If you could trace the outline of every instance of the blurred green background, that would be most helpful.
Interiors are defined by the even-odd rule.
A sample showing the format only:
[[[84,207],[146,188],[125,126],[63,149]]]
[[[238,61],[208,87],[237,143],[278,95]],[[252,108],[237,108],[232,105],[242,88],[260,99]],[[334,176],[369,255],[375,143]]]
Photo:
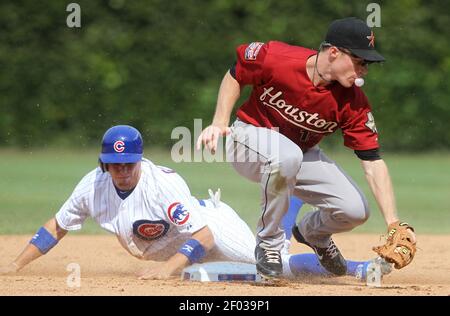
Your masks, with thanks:
[[[25,233],[32,234],[38,227],[55,214],[70,195],[76,185],[85,174],[97,166],[98,151],[94,150],[82,151],[53,150],[35,151],[1,150],[0,169],[2,173],[0,184],[0,196],[2,210],[0,216],[0,234]],[[424,155],[386,154],[385,158],[390,168],[395,188],[400,218],[413,224],[418,233],[450,233],[450,177],[444,176],[450,169],[450,153],[445,154],[428,154]],[[220,187],[222,192],[222,200],[232,206],[254,231],[260,213],[259,206],[260,193],[259,186],[239,176],[228,163],[173,163],[168,151],[150,148],[145,151],[145,155],[155,163],[173,168],[187,181],[193,195],[199,198],[208,198],[207,188],[216,189]],[[364,224],[353,231],[358,232],[372,232],[381,234],[385,232],[385,224],[367,185],[357,157],[350,151],[344,152],[328,152],[329,156],[337,161],[360,185],[368,198],[372,211],[371,218]],[[80,233],[98,233],[102,230],[91,221],[84,226]],[[308,206],[304,206],[300,216],[312,209]]]
[[[174,126],[192,127],[192,118],[203,118],[208,125],[213,115],[218,87],[223,76],[235,60],[235,46],[254,41],[277,40],[316,49],[324,38],[331,20],[348,16],[356,16],[364,20],[370,14],[365,10],[372,1],[278,0],[241,1],[235,0],[184,1],[143,0],[75,1],[81,6],[81,28],[69,28],[66,24],[66,6],[72,1],[46,1],[19,0],[0,2],[0,88],[1,94],[0,145],[29,147],[54,145],[85,146],[96,144],[106,128],[118,123],[128,123],[143,131],[147,143],[171,146],[170,132]],[[377,1],[381,9],[381,27],[374,29],[377,49],[388,59],[383,65],[372,65],[364,89],[371,101],[384,149],[409,151],[450,148],[450,129],[446,126],[450,120],[450,93],[448,79],[450,75],[450,1],[397,0],[393,1]]]
[[[193,118],[202,118],[206,127],[212,119],[219,85],[224,74],[235,60],[235,46],[254,41],[278,40],[311,48],[318,48],[331,20],[354,15],[364,20],[370,13],[366,9],[371,1],[281,0],[239,1],[235,0],[185,1],[93,0],[75,1],[81,6],[81,28],[69,28],[66,24],[68,1],[43,1],[19,0],[0,3],[0,233],[32,233],[45,220],[54,214],[86,172],[95,167],[100,140],[105,130],[114,124],[130,124],[142,131],[145,140],[148,156],[157,162],[174,168],[185,178],[195,195],[204,196],[208,187],[222,187],[224,200],[236,208],[253,229],[257,219],[259,198],[258,186],[240,177],[225,163],[188,163],[176,164],[170,160],[170,148],[177,140],[171,140],[172,129],[177,126],[185,126],[193,130]],[[383,150],[394,181],[401,218],[409,221],[422,232],[448,233],[450,228],[450,87],[448,80],[450,73],[450,1],[397,0],[393,1],[377,1],[381,8],[381,27],[374,29],[377,49],[388,59],[383,65],[371,65],[364,89],[372,104]],[[350,151],[344,151],[340,132],[324,141],[323,147],[358,181],[370,199],[373,210],[371,220],[355,231],[384,231],[384,225],[366,185],[358,160]],[[86,226],[85,232],[99,232],[91,223]]]

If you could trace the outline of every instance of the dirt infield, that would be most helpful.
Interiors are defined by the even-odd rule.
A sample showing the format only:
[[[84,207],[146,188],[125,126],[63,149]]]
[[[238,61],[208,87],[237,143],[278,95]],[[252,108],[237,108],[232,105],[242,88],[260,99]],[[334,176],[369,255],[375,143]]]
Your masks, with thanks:
[[[119,244],[114,236],[100,236],[68,236],[53,250],[15,275],[9,276],[0,276],[0,295],[170,295],[174,293],[196,296],[215,295],[269,296],[278,295],[432,295],[450,295],[450,236],[419,235],[419,248],[414,263],[400,271],[396,270],[383,278],[383,288],[368,288],[353,277],[323,278],[300,280],[277,286],[264,286],[240,283],[206,283],[182,281],[177,278],[164,281],[139,281],[134,274],[145,266],[157,263],[141,261],[130,256]],[[373,257],[371,245],[380,244],[378,235],[353,234],[339,234],[334,238],[345,257],[355,260],[365,260]],[[3,265],[11,261],[22,249],[30,236],[0,236],[0,264]],[[68,288],[66,281],[72,271],[66,270],[70,263],[78,263],[81,269],[81,287]],[[310,252],[305,247],[301,247],[294,242],[291,252]]]

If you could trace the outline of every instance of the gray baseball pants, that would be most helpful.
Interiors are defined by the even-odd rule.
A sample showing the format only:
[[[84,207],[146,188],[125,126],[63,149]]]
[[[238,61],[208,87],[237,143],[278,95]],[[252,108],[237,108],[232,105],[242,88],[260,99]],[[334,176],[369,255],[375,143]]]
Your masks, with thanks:
[[[251,181],[259,183],[261,187],[261,215],[257,224],[256,242],[261,248],[281,250],[283,246],[285,237],[281,224],[282,219],[288,209],[290,196],[294,195],[300,198],[306,203],[317,207],[316,211],[306,213],[299,224],[300,232],[309,243],[319,247],[327,247],[332,234],[351,230],[355,227],[365,222],[369,216],[368,204],[363,194],[351,178],[332,160],[327,157],[317,145],[305,153],[293,142],[283,135],[272,129],[258,127],[236,120],[231,127],[232,132],[227,138],[227,161],[231,162],[237,172]]]

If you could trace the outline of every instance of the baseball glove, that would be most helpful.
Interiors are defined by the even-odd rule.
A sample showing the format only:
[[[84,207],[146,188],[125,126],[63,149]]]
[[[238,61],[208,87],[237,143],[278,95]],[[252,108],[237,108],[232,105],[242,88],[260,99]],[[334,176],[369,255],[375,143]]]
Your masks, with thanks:
[[[379,256],[383,258],[387,261],[394,264],[395,269],[400,269],[411,263],[413,259],[416,252],[416,243],[413,239],[412,234],[407,230],[409,229],[414,232],[414,229],[406,223],[398,221],[393,223],[388,226],[388,234],[386,242],[384,245],[373,247],[373,249]]]

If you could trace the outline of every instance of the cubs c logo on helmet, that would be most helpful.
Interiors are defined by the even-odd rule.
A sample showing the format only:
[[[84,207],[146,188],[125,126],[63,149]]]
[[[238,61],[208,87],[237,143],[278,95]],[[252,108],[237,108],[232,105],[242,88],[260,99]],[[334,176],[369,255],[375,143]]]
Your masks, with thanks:
[[[179,202],[174,202],[176,203],[171,204],[168,209],[168,216],[170,221],[174,224],[178,226],[182,226],[183,225],[187,222],[189,218],[189,214],[188,210],[185,209],[184,205]]]
[[[142,160],[143,154],[143,141],[140,132],[134,127],[126,125],[118,125],[112,127],[105,132],[102,141],[102,149],[99,157],[99,161],[104,164],[115,163],[136,163]]]
[[[141,239],[146,240],[154,240],[159,238],[165,235],[169,229],[169,225],[166,221],[162,220],[155,221],[145,220],[138,220],[133,223],[133,231],[134,235]]]
[[[124,151],[125,149],[125,145],[123,141],[119,140],[114,143],[113,147],[115,151],[116,152],[120,153]]]

